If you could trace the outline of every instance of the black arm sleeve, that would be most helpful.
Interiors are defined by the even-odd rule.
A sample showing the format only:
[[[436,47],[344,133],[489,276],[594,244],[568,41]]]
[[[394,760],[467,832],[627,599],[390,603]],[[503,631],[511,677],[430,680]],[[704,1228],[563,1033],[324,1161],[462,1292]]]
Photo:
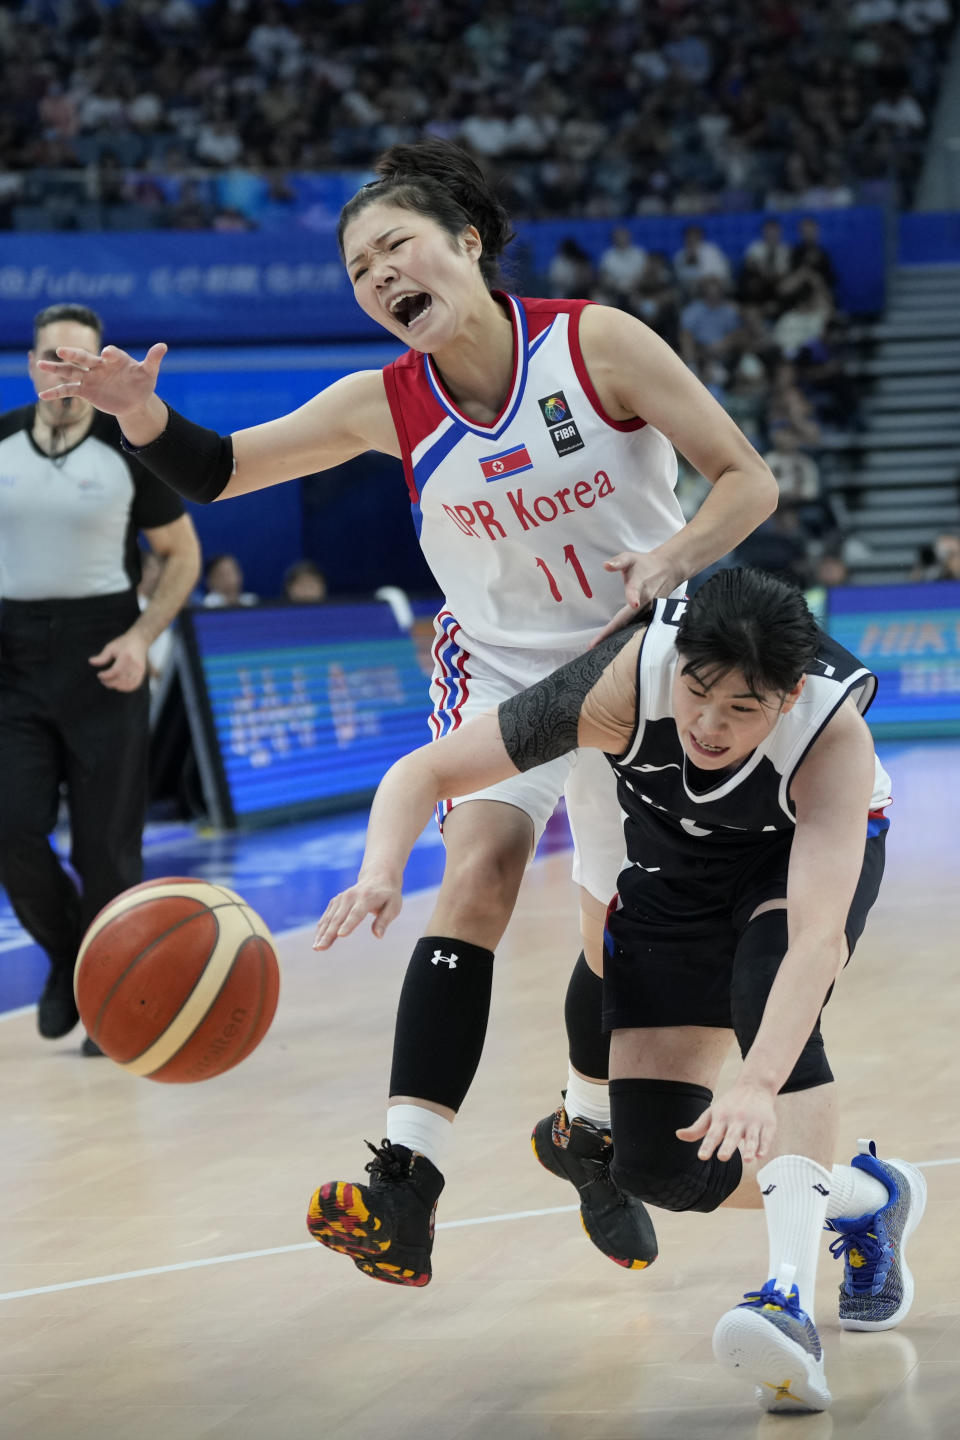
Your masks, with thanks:
[[[195,424],[168,407],[168,423],[157,439],[142,447],[134,447],[122,436],[122,447],[158,478],[187,499],[204,504],[213,502],[226,487],[234,471],[232,439]]]
[[[578,729],[581,710],[586,697],[608,665],[635,633],[635,623],[607,637],[592,649],[563,666],[532,686],[502,702],[498,708],[498,720],[504,745],[511,760],[519,771],[525,771],[569,752],[578,746]],[[648,610],[639,618],[650,619]]]

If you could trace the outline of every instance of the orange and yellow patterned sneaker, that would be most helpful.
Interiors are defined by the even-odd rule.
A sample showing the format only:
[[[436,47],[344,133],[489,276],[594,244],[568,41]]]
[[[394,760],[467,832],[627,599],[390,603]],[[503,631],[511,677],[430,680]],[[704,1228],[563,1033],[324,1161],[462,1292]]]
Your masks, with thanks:
[[[613,1148],[610,1132],[578,1117],[570,1120],[562,1103],[555,1112],[537,1123],[531,1137],[534,1153],[543,1166],[556,1176],[570,1181],[579,1192],[581,1224],[593,1244],[617,1264],[630,1269],[643,1269],[653,1263],[658,1253],[656,1234],[648,1212],[640,1200],[621,1191],[610,1176]]]
[[[369,1184],[335,1181],[324,1184],[312,1195],[306,1223],[312,1237],[328,1248],[349,1256],[363,1273],[387,1283],[418,1287],[428,1284],[432,1276],[431,1260],[436,1204],[445,1182],[441,1173],[424,1155],[384,1139],[379,1148],[366,1141],[375,1158],[364,1167],[371,1178]]]

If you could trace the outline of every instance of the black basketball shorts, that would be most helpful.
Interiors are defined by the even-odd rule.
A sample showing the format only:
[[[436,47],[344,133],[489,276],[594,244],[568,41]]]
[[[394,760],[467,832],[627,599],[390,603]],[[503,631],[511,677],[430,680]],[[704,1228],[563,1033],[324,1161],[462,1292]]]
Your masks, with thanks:
[[[734,955],[741,935],[757,907],[767,901],[785,897],[792,834],[764,846],[761,855],[727,862],[722,858],[705,861],[680,880],[632,869],[620,908],[610,907],[605,934],[603,993],[603,1030],[693,1025],[731,1029],[730,989]],[[886,827],[867,838],[860,876],[848,915],[845,930],[851,957],[878,893],[884,866]]]

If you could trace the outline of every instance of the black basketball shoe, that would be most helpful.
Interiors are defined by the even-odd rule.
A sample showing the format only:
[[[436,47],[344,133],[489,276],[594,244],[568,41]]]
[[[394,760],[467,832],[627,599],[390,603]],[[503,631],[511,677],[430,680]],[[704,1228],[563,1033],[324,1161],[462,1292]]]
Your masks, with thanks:
[[[569,1180],[579,1192],[581,1223],[592,1243],[619,1266],[632,1269],[647,1268],[657,1257],[657,1243],[653,1224],[642,1202],[620,1190],[610,1176],[613,1149],[611,1133],[581,1118],[570,1120],[562,1103],[554,1114],[543,1119],[534,1128],[531,1139],[534,1152],[541,1164],[556,1176]]]
[[[329,1249],[348,1255],[363,1273],[392,1284],[420,1287],[429,1283],[432,1274],[431,1261],[436,1204],[445,1182],[441,1172],[423,1155],[384,1138],[379,1148],[366,1141],[375,1158],[364,1167],[371,1178],[369,1185],[347,1182],[330,1182],[321,1186],[311,1198],[306,1225],[314,1238]]]
[[[74,967],[72,961],[57,960],[52,962],[46,983],[38,1003],[37,1014],[37,1025],[40,1035],[45,1038],[56,1039],[67,1035],[80,1020],[73,989]]]

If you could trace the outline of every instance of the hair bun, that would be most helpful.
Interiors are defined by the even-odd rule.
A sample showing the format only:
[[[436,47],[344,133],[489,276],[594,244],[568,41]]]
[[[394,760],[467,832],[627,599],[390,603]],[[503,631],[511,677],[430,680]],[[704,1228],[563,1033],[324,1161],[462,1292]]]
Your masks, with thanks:
[[[467,222],[478,229],[486,253],[492,257],[500,256],[514,237],[508,214],[498,199],[480,166],[468,152],[452,142],[427,136],[419,141],[392,146],[377,159],[374,169],[384,187],[425,182],[439,185],[463,211]]]

